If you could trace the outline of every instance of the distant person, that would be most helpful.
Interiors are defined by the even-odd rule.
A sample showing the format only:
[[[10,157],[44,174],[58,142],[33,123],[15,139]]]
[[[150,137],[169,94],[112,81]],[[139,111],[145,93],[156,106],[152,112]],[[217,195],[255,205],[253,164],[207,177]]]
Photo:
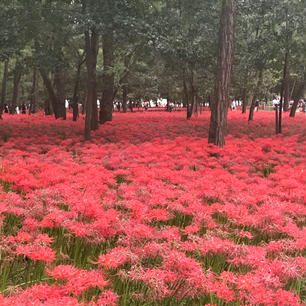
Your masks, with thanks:
[[[147,112],[148,110],[149,104],[150,103],[146,102],[144,104],[145,111]]]
[[[255,110],[258,111],[259,107],[259,100],[256,100],[255,103]]]
[[[174,103],[172,102],[170,102],[169,107],[169,111],[172,112],[174,108]]]
[[[236,109],[236,105],[235,101],[232,101],[231,106],[231,110],[235,110]]]
[[[9,108],[7,104],[4,104],[4,111],[5,113],[9,113]]]
[[[273,107],[274,107],[278,106],[280,101],[279,100],[279,99],[274,98],[272,101],[272,103]]]
[[[306,103],[305,99],[303,100],[301,101],[303,101],[302,104],[302,112],[305,113],[306,113]]]
[[[26,114],[26,105],[23,103],[21,107],[21,110],[22,114]]]

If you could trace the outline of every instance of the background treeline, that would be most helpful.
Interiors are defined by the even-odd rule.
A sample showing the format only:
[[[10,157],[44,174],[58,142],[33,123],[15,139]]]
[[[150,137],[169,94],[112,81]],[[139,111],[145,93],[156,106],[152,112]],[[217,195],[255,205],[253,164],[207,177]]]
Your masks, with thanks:
[[[30,104],[30,113],[43,108],[47,114],[54,114],[56,118],[66,118],[65,99],[69,99],[74,112],[74,121],[78,115],[78,103],[83,103],[86,114],[87,137],[90,138],[90,130],[97,129],[99,124],[112,120],[113,100],[119,101],[126,113],[129,99],[135,102],[163,97],[171,101],[183,103],[187,108],[187,116],[191,116],[196,105],[200,102],[213,100],[218,50],[218,37],[221,9],[226,1],[204,0],[165,0],[157,1],[135,0],[86,0],[80,1],[50,0],[2,0],[0,4],[0,49],[1,113],[6,103],[13,114],[17,105]],[[236,5],[234,55],[230,98],[243,100],[243,111],[257,99],[271,100],[275,94],[283,94],[284,110],[288,110],[289,100],[298,100],[305,92],[305,0],[237,0]],[[101,102],[101,108],[97,107],[97,97]]]

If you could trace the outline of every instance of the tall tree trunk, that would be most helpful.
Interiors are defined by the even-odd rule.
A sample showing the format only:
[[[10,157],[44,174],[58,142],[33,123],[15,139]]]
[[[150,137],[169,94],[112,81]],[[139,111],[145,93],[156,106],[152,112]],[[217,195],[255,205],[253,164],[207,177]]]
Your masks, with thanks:
[[[189,120],[191,118],[192,114],[192,109],[190,104],[191,104],[190,94],[188,89],[185,77],[185,73],[183,76],[183,105],[186,105],[186,112],[187,110],[186,118]]]
[[[95,81],[92,85],[92,91],[93,89],[92,98],[92,111],[91,126],[91,130],[97,130],[99,126],[98,110],[97,101],[97,90],[96,73],[96,68],[95,70]]]
[[[127,86],[125,83],[122,87],[122,103],[123,113],[127,113]]]
[[[40,68],[40,73],[42,77],[44,84],[48,93],[49,99],[51,102],[52,108],[56,119],[60,118],[59,117],[58,110],[58,105],[57,96],[54,90],[51,82],[47,74],[44,70],[45,69]]]
[[[289,111],[289,99],[290,95],[289,86],[289,77],[290,79],[289,75],[288,62],[287,65],[287,69],[286,76],[284,80],[284,104],[283,109],[285,112]]]
[[[85,31],[85,44],[86,56],[87,78],[87,99],[85,107],[86,108],[85,125],[85,140],[90,140],[91,137],[90,132],[93,129],[97,129],[97,103],[96,80],[96,69],[98,49],[98,35],[95,28],[91,28],[91,33],[90,35],[89,30]]]
[[[295,117],[296,110],[298,106],[299,101],[304,95],[305,91],[306,73],[305,66],[304,68],[304,77],[303,79],[297,88],[294,94],[293,95],[294,102],[291,108],[290,113],[290,117]]]
[[[275,105],[275,131],[277,135],[279,132],[279,112],[278,110],[279,106],[277,105]]]
[[[20,64],[17,62],[15,67],[13,81],[13,89],[12,102],[11,106],[10,111],[11,114],[15,114],[16,110],[18,94],[19,85],[21,77],[21,75]]]
[[[295,115],[299,102],[299,98],[297,99],[295,99],[292,106],[291,107],[290,113],[290,117],[295,117]]]
[[[6,102],[6,87],[7,83],[8,69],[8,60],[6,60],[4,64],[3,78],[2,81],[1,99],[0,112],[0,119],[2,119],[3,109],[4,111],[4,106]]]
[[[194,94],[194,100],[193,111],[196,118],[198,117],[198,99],[199,101],[197,94]]]
[[[279,111],[279,116],[278,125],[279,123],[278,133],[282,133],[282,112],[284,104],[285,94],[285,90],[287,75],[288,60],[289,50],[287,49],[285,56],[283,71],[283,78],[281,88],[280,98]]]
[[[52,115],[52,110],[50,102],[48,98],[44,101],[44,111],[46,116]]]
[[[57,111],[58,117],[63,118],[65,121],[66,119],[66,114],[65,99],[65,95],[63,81],[63,72],[60,68],[56,68],[54,76],[54,84],[56,89],[57,105]]]
[[[30,100],[31,101],[30,103],[29,114],[34,113],[36,113],[36,93],[38,80],[37,79],[37,70],[35,67],[33,70],[33,75],[32,84]]]
[[[214,100],[211,106],[211,114],[209,132],[208,142],[221,147],[225,145],[225,137],[227,130],[227,115],[229,103],[229,93],[231,80],[233,53],[234,30],[235,0],[223,0],[222,7],[222,11],[220,20],[219,37],[219,48],[217,62],[217,67],[214,96]]]
[[[102,36],[103,58],[103,83],[102,104],[100,110],[100,123],[102,124],[108,121],[112,121],[113,104],[114,90],[114,83],[113,60],[113,32],[108,32],[110,33],[106,33]]]
[[[263,77],[263,71],[262,68],[259,72],[256,86],[254,92],[250,109],[249,114],[248,122],[253,120],[254,112],[256,105],[256,99],[257,101],[259,91],[262,85]]]
[[[75,81],[74,89],[73,92],[72,103],[71,103],[73,111],[73,121],[76,121],[79,115],[78,103],[79,99],[79,94],[78,96],[79,91],[80,77],[82,64],[84,63],[85,59],[84,55],[86,54],[84,52],[80,57],[79,62],[78,60],[77,71]]]
[[[188,95],[188,102],[189,100],[187,111],[187,118],[188,120],[191,119],[193,113],[195,109],[195,94],[193,90],[194,89],[191,89]]]
[[[246,113],[248,104],[248,90],[245,88],[243,92],[242,108],[242,113]]]
[[[291,89],[290,92],[289,97],[289,101],[293,100],[292,99],[292,95],[294,91],[297,79],[295,78]]]

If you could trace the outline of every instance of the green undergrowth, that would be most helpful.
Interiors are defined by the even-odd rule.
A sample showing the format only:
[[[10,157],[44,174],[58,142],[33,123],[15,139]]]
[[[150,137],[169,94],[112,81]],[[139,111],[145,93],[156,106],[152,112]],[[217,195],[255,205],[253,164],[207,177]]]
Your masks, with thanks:
[[[0,184],[2,187],[2,191],[7,192],[5,193],[12,192],[13,192],[20,195],[22,197],[26,196],[25,195],[25,193],[23,191],[19,190],[17,190],[15,184],[13,182],[5,181],[0,179]]]
[[[0,272],[1,290],[2,294],[6,295],[20,287],[24,288],[32,285],[36,283],[39,283],[43,280],[49,279],[45,272],[45,263],[40,261],[35,262],[31,259],[25,256],[21,255],[12,257],[12,256],[8,254],[2,253],[2,258],[0,266]]]
[[[127,179],[127,176],[123,174],[119,174],[114,177],[114,178],[116,182],[117,185],[123,184],[123,183],[127,184],[131,184],[132,182],[132,180]]]
[[[170,219],[165,221],[157,221],[151,222],[151,224],[149,225],[159,228],[161,228],[165,226],[176,226],[180,228],[184,228],[192,224],[193,216],[188,214],[184,214],[180,212],[175,211],[173,214],[174,214],[173,218]]]
[[[67,231],[61,228],[53,228],[51,229],[44,229],[43,232],[54,238],[54,243],[53,241],[52,247],[58,251],[60,258],[57,260],[64,264],[71,264],[79,268],[90,269],[96,267],[95,263],[99,256],[106,253],[108,249],[110,249],[116,246],[117,236],[106,239],[104,242],[92,242],[87,239],[83,237],[78,237],[73,235]]]
[[[4,219],[2,229],[0,226],[0,235],[8,236],[9,235],[15,235],[21,229],[22,225],[22,220],[23,218],[14,214],[8,213],[3,213]]]
[[[301,301],[305,301],[306,303],[306,279],[295,279],[297,278],[288,280],[285,286],[285,290],[295,291],[296,293],[299,297]]]

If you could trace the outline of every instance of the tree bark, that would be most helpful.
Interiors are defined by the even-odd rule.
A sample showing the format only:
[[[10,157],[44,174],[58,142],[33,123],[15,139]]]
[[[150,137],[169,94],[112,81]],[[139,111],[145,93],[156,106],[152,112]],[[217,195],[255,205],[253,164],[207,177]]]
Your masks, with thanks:
[[[127,87],[127,86],[125,83],[122,87],[122,103],[123,113],[127,113],[127,90],[128,92]]]
[[[86,56],[87,78],[87,99],[85,107],[86,108],[85,125],[85,140],[90,140],[91,136],[90,131],[98,128],[97,113],[97,103],[96,80],[96,69],[98,49],[98,35],[95,28],[91,28],[91,33],[90,35],[89,30],[85,31],[85,44]]]
[[[229,94],[232,70],[233,53],[234,31],[235,0],[223,0],[221,18],[220,17],[219,40],[219,48],[217,62],[217,67],[214,96],[214,100],[211,106],[211,114],[209,132],[208,142],[216,145],[222,147],[225,145],[225,137],[227,130],[227,115],[229,103]]]
[[[103,58],[103,70],[104,68],[103,83],[102,104],[100,110],[100,123],[102,124],[108,121],[112,121],[113,104],[114,92],[114,84],[113,61],[113,32],[108,32],[110,33],[106,33],[102,36]]]
[[[30,103],[29,114],[34,113],[36,113],[36,97],[37,83],[37,69],[35,68],[34,67],[33,72],[32,87],[31,91],[31,95],[30,99],[31,101]]]
[[[254,112],[256,105],[256,99],[257,101],[259,91],[261,86],[262,86],[263,76],[263,71],[262,68],[259,72],[258,78],[257,81],[256,88],[255,88],[252,100],[251,106],[250,108],[248,121],[252,121],[253,120]]]
[[[13,89],[12,102],[11,106],[10,111],[11,114],[15,114],[16,110],[18,94],[19,85],[21,77],[20,64],[17,62],[15,67],[13,81]]]
[[[187,110],[186,118],[189,120],[191,118],[192,114],[192,110],[190,106],[190,97],[186,81],[185,76],[185,74],[184,73],[183,80],[183,105],[186,105],[186,112]]]
[[[279,116],[278,107],[280,106],[276,105],[275,106],[275,131],[277,135],[279,132]]]
[[[297,88],[294,94],[293,95],[294,102],[291,108],[290,113],[290,117],[295,117],[296,110],[298,106],[299,101],[303,96],[305,92],[306,73],[305,68],[304,67],[304,77],[300,84]]]
[[[281,88],[280,98],[279,111],[279,117],[278,122],[279,126],[278,129],[278,133],[282,133],[282,110],[284,105],[285,93],[286,90],[285,90],[287,75],[287,71],[289,50],[287,49],[285,56],[283,71],[283,78]]]
[[[285,112],[289,111],[289,98],[290,94],[289,89],[289,72],[288,65],[288,61],[287,59],[287,64],[286,75],[284,81],[284,104],[283,109]]]
[[[56,68],[54,76],[54,84],[56,89],[57,107],[57,114],[59,118],[63,118],[63,120],[66,120],[66,113],[65,100],[65,96],[63,80],[63,73],[61,69],[60,68]]]
[[[56,94],[54,90],[51,82],[46,72],[41,68],[40,69],[40,73],[42,77],[44,84],[48,93],[49,99],[51,103],[54,114],[56,119],[60,118],[59,117],[58,110],[58,103]]]
[[[6,102],[6,87],[7,83],[8,69],[8,60],[6,60],[4,64],[4,69],[3,73],[2,86],[1,97],[0,114],[0,119],[2,119],[3,109],[4,111],[4,106]]]
[[[248,104],[248,91],[245,87],[243,94],[242,109],[242,113],[246,113]]]
[[[44,111],[46,116],[52,115],[52,110],[49,99],[46,99],[44,102]]]
[[[78,103],[79,99],[78,93],[79,91],[80,77],[82,64],[83,64],[85,60],[84,56],[85,54],[83,53],[80,57],[79,62],[78,60],[77,71],[75,81],[74,89],[73,92],[72,103],[71,103],[73,111],[73,121],[76,121],[79,115]]]
[[[197,94],[194,94],[194,99],[193,112],[196,118],[198,117],[198,99],[199,101]]]

